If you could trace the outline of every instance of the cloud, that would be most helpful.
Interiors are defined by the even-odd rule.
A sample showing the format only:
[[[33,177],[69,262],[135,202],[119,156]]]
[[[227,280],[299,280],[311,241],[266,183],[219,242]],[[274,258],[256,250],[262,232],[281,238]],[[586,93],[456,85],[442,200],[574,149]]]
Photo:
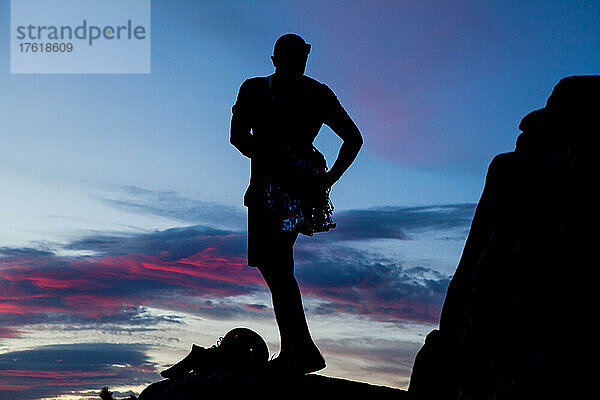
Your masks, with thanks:
[[[43,256],[50,256],[54,254],[53,252],[46,250],[37,249],[28,247],[20,248],[0,247],[0,256],[2,256],[16,259],[21,258],[25,258]]]
[[[156,329],[159,324],[181,324],[182,322],[180,317],[176,315],[153,315],[146,307],[138,306],[124,306],[115,312],[96,317],[83,314],[78,310],[64,310],[60,312],[38,312],[34,313],[22,312],[4,313],[0,315],[0,319],[4,323],[16,326],[39,324],[68,326],[73,327],[83,327],[93,325],[97,328],[116,331],[125,330],[133,331],[150,330]],[[6,337],[15,337],[19,335],[19,331],[14,329],[5,328],[0,332],[4,332]]]
[[[160,231],[154,231],[146,233],[122,234],[92,234],[67,244],[63,248],[70,250],[86,250],[103,255],[115,256],[131,254],[164,255],[171,259],[176,259],[188,257],[208,248],[215,248],[219,251],[242,256],[245,251],[246,236],[239,232],[216,229],[199,225],[167,229]]]
[[[445,231],[457,228],[466,228],[470,225],[475,209],[476,204],[459,204],[451,205],[406,208],[404,207],[384,207],[362,210],[352,210],[339,212],[334,216],[338,227],[322,236],[323,240],[332,241],[382,239],[394,239],[407,240],[411,238],[411,234],[430,230]]]
[[[21,333],[20,331],[13,328],[0,326],[0,338],[10,338],[19,337]]]
[[[154,305],[163,309],[182,310],[193,314],[224,318],[251,312],[245,306],[226,301],[227,298],[251,294],[262,289],[263,281],[257,271],[246,265],[244,250],[245,235],[194,226],[150,233],[123,235],[99,235],[87,237],[67,244],[65,248],[93,250],[98,254],[94,256],[59,256],[50,252],[27,249],[2,249],[0,260],[0,319],[2,325],[17,326],[39,323],[51,323],[96,324],[100,326],[128,327],[141,326],[151,327],[161,323],[174,323],[177,319],[147,315],[145,307]],[[17,331],[4,330],[2,335],[18,335]],[[207,301],[216,299],[219,306]]]
[[[16,328],[1,331],[2,336],[11,337],[19,335],[18,327],[29,324],[66,322],[80,326],[95,324],[113,329],[151,328],[162,323],[177,323],[176,318],[152,317],[145,307],[158,307],[165,310],[181,311],[216,319],[229,319],[245,315],[259,316],[267,307],[252,301],[241,302],[236,298],[265,292],[264,283],[257,270],[246,266],[246,236],[244,232],[225,230],[196,225],[143,233],[115,234],[92,234],[65,244],[64,249],[93,251],[93,256],[59,256],[45,249],[25,248],[0,248],[0,321]],[[411,320],[431,323],[437,320],[449,278],[431,268],[408,268],[396,260],[349,246],[349,240],[397,239],[408,240],[421,231],[444,231],[467,227],[473,212],[473,205],[452,205],[448,206],[408,208],[384,208],[341,212],[338,218],[339,227],[316,240],[300,240],[296,247],[297,274],[306,294],[323,300],[318,312],[347,312],[368,316],[377,320]]]
[[[394,263],[363,251],[354,250],[344,247],[330,246],[315,254],[301,250],[298,255],[300,260],[297,269],[297,275],[306,293],[325,301],[315,311],[323,313],[343,312],[362,315],[381,321],[398,321],[405,320],[429,323],[437,323],[442,304],[451,277],[429,268],[419,267],[405,268],[400,264]]]
[[[91,388],[100,388],[104,386],[149,382],[158,379],[154,363],[146,356],[147,346],[137,344],[83,343],[81,344],[66,344],[43,346],[29,350],[8,352],[0,354],[0,398],[33,399],[63,394],[66,388],[76,393]]]
[[[191,224],[200,224],[220,227],[241,228],[245,225],[246,217],[242,207],[232,207],[213,202],[209,202],[187,198],[174,191],[163,191],[151,190],[130,185],[115,186],[117,193],[110,197],[99,197],[100,200],[113,207],[134,213],[152,215],[169,218]]]
[[[458,227],[469,227],[477,204],[454,204],[450,205],[415,207],[384,207],[336,212],[335,217],[338,227],[323,235],[319,235],[321,240],[331,241],[348,240],[388,239],[410,239],[411,232],[423,230],[446,230]],[[192,224],[202,224],[204,230],[207,224],[220,229],[227,227],[236,231],[245,228],[246,214],[242,208],[231,207],[187,198],[174,191],[155,191],[132,186],[118,186],[118,199],[100,198],[114,207],[137,213],[169,217]],[[117,237],[110,239],[95,238],[105,243],[92,243],[78,242],[74,243],[72,249],[79,249],[78,246],[90,246],[96,250],[100,247],[105,251],[116,251],[122,241]],[[175,241],[181,239],[174,236],[175,232],[165,231],[165,235],[172,235]],[[188,232],[179,230],[182,235]],[[142,241],[148,239],[141,237]],[[133,246],[132,241],[127,242]]]
[[[414,358],[422,343],[376,338],[366,336],[350,339],[319,339],[319,345],[327,354],[329,358],[334,360],[339,359],[341,363],[340,368],[350,374],[355,374],[352,378],[364,381],[371,381],[375,378],[381,381],[385,375],[398,387],[406,387],[408,383],[407,377],[410,375]]]

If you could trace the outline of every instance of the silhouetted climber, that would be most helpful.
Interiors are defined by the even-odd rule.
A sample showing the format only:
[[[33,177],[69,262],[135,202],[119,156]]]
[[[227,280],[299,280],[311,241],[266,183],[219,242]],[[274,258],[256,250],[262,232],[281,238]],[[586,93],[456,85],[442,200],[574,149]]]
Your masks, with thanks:
[[[251,158],[251,173],[250,184],[244,196],[244,203],[248,208],[248,264],[259,269],[271,292],[273,305],[281,339],[280,355],[270,362],[271,366],[299,373],[314,372],[325,367],[324,359],[311,337],[305,317],[299,288],[294,273],[293,247],[299,232],[307,235],[328,230],[333,226],[328,191],[353,162],[362,146],[361,134],[330,88],[304,74],[310,47],[299,35],[285,34],[276,41],[272,58],[276,73],[269,76],[248,79],[241,85],[232,113],[230,142],[245,156]],[[311,145],[324,122],[344,141],[332,169],[327,172],[324,157]]]

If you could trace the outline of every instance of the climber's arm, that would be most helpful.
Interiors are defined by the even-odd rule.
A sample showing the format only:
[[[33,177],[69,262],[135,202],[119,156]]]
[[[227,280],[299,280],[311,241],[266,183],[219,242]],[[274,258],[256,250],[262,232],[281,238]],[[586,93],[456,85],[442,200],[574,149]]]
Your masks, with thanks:
[[[251,158],[253,157],[255,153],[254,138],[251,132],[251,127],[250,118],[251,114],[250,105],[251,107],[248,85],[248,81],[245,81],[241,86],[239,90],[236,102],[232,108],[232,115],[230,133],[230,143],[236,147],[244,156]]]
[[[328,113],[324,123],[328,125],[336,135],[342,139],[343,143],[340,149],[336,160],[327,175],[327,180],[326,184],[331,185],[337,181],[355,160],[363,144],[363,138],[358,128],[341,104],[331,89],[327,88],[328,106]]]

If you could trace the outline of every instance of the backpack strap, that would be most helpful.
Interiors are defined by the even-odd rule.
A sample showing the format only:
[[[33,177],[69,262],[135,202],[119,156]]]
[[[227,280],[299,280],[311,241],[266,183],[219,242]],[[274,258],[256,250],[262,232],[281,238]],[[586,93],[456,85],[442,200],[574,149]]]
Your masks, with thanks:
[[[274,101],[275,99],[275,97],[272,85],[273,77],[273,75],[269,75],[268,78],[268,84],[269,92],[271,96],[271,100]]]

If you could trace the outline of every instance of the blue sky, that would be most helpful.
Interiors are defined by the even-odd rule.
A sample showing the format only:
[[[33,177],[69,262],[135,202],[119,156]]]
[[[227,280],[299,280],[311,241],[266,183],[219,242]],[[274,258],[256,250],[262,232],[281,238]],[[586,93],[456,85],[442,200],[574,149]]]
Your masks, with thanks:
[[[176,1],[152,1],[152,74],[10,75],[10,1],[1,0],[0,57],[0,180],[5,188],[0,205],[0,398],[42,398],[63,393],[65,385],[82,395],[108,384],[125,393],[159,377],[155,372],[184,355],[192,342],[207,346],[233,326],[251,326],[267,338],[272,352],[277,350],[277,336],[268,295],[257,273],[244,265],[246,217],[241,201],[249,176],[249,163],[227,141],[232,105],[243,79],[273,73],[270,57],[275,39],[286,32],[300,33],[313,47],[305,73],[329,85],[362,131],[366,143],[358,159],[332,192],[338,226],[335,231],[300,240],[297,245],[297,274],[305,294],[309,324],[329,363],[324,374],[405,387],[413,358],[427,332],[435,326],[448,281],[457,264],[488,165],[495,154],[513,150],[521,117],[542,105],[556,82],[566,75],[598,73],[600,53],[600,3],[588,1]],[[9,361],[31,353],[92,352],[98,349],[98,364],[63,367],[44,361],[11,365]],[[315,144],[332,164],[341,142],[324,126]],[[100,357],[111,346],[122,349],[127,374],[115,375],[117,361]],[[54,371],[55,386],[43,382],[47,371]],[[84,374],[63,379],[76,369]]]

